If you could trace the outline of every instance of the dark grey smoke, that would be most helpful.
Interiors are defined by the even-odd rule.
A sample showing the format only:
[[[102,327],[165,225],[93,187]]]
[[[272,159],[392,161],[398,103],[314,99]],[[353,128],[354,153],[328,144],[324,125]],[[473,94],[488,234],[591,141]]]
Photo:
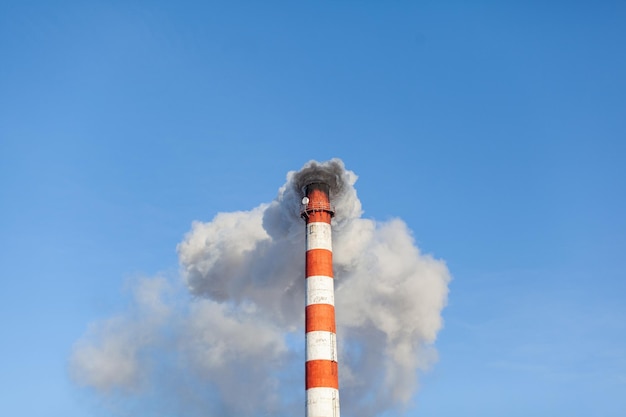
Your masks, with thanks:
[[[304,195],[304,189],[306,185],[315,182],[321,182],[329,185],[330,189],[330,196],[331,200],[344,193],[346,185],[344,175],[345,169],[342,160],[334,159],[322,164],[312,161],[295,174],[293,176],[291,184],[295,187],[295,191],[300,193],[300,197]]]

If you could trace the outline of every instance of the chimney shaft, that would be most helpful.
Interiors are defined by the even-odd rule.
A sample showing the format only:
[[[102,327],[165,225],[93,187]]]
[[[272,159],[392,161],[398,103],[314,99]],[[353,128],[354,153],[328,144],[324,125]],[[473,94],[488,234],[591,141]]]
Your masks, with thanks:
[[[334,213],[329,198],[329,188],[327,184],[318,182],[306,185],[305,192],[307,198],[303,199],[302,216],[306,222],[306,309],[305,313],[306,363],[305,367],[306,393],[306,417],[339,417],[338,374],[334,298],[334,283],[332,261],[331,219]]]

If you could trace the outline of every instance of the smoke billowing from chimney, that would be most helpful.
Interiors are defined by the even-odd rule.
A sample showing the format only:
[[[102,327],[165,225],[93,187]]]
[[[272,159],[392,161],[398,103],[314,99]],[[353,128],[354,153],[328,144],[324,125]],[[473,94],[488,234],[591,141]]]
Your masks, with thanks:
[[[177,290],[177,283],[158,278],[139,281],[131,311],[94,325],[76,345],[69,364],[75,381],[104,393],[114,408],[131,402],[149,416],[153,405],[156,415],[166,409],[181,416],[213,416],[298,415],[304,412],[303,368],[304,358],[304,225],[299,213],[304,186],[313,181],[327,182],[336,214],[332,221],[336,312],[343,414],[371,416],[406,405],[416,391],[418,371],[427,369],[437,359],[433,344],[442,325],[441,312],[447,301],[449,273],[444,263],[420,252],[404,222],[398,219],[382,222],[361,218],[362,208],[354,187],[357,177],[337,159],[322,163],[310,161],[300,171],[289,173],[275,200],[248,211],[217,214],[211,222],[195,222],[177,248],[185,286],[193,298]]]

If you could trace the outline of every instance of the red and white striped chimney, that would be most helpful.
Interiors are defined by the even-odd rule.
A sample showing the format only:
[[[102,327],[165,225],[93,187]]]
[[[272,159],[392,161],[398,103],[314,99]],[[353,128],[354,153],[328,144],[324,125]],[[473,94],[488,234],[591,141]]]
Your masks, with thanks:
[[[334,283],[332,261],[331,219],[334,214],[329,197],[329,187],[326,183],[314,182],[306,186],[301,215],[306,222],[306,303],[305,318],[306,356],[305,376],[306,384],[306,417],[340,417],[338,386],[338,374],[334,298]]]

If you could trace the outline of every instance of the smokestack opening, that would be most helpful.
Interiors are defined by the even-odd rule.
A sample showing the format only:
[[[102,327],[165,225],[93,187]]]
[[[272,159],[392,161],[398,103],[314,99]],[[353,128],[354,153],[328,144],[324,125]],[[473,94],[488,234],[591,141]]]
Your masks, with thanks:
[[[303,219],[309,219],[313,213],[317,213],[318,217],[324,213],[330,216],[329,219],[334,216],[334,207],[330,204],[330,195],[329,197],[330,187],[328,183],[318,181],[309,183],[303,187],[305,196],[302,201],[301,210],[300,214]]]
[[[307,184],[304,188],[304,193],[307,197],[314,193],[314,191],[319,191],[323,192],[326,196],[329,196],[330,192],[330,187],[327,183],[321,182],[314,182]]]

